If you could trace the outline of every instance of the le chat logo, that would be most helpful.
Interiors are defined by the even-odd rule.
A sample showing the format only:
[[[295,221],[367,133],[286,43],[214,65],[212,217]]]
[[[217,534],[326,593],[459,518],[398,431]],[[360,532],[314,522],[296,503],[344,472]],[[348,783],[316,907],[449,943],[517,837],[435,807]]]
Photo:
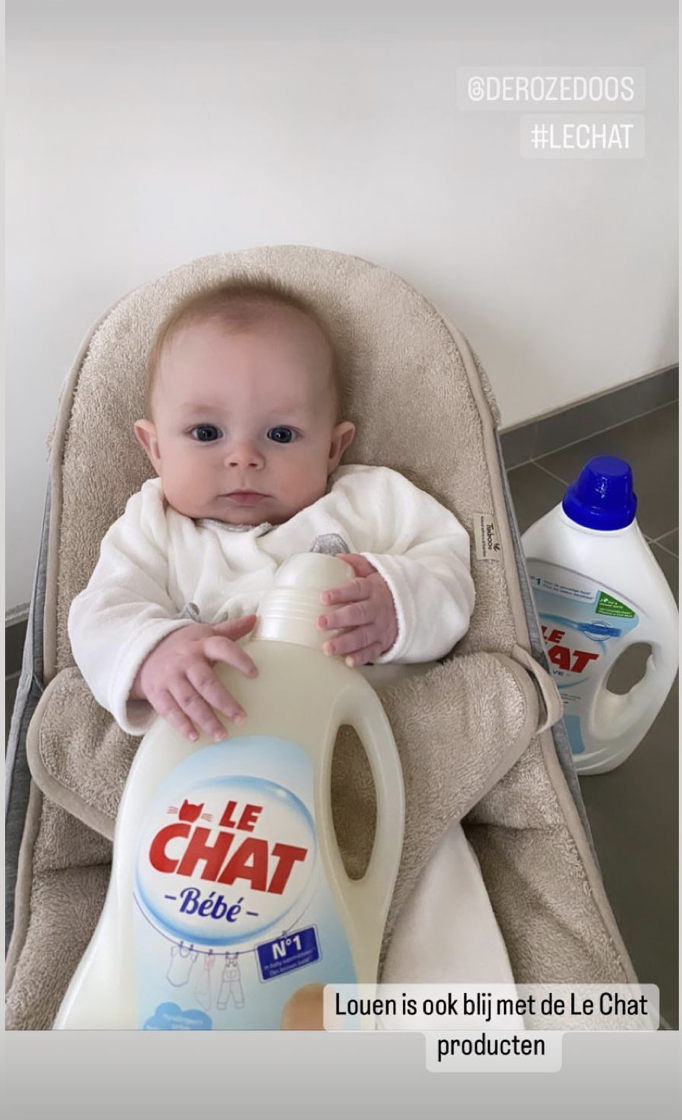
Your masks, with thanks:
[[[264,806],[251,803],[241,804],[233,800],[228,801],[218,824],[219,834],[210,841],[212,829],[199,823],[204,804],[191,804],[186,799],[178,811],[178,821],[161,828],[152,839],[149,850],[149,862],[157,872],[189,877],[195,874],[199,865],[204,864],[199,877],[203,880],[231,886],[238,880],[248,883],[252,890],[280,896],[286,887],[294,867],[308,858],[309,849],[281,842],[273,842],[253,834]],[[168,855],[170,842],[179,839],[187,840],[179,855]],[[174,852],[179,848],[175,843]]]
[[[571,648],[563,643],[565,636],[565,631],[557,629],[551,629],[543,624],[541,628],[550,662],[562,670],[575,673],[581,673],[590,662],[599,658],[598,653]]]

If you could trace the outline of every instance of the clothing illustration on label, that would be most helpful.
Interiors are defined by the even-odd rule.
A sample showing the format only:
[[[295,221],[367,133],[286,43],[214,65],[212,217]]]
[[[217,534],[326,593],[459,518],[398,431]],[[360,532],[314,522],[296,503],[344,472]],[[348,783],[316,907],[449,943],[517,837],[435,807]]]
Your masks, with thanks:
[[[225,962],[221,979],[221,985],[218,996],[217,1008],[221,1010],[226,1008],[231,998],[237,1010],[244,1006],[244,999],[240,968],[238,962],[238,954],[225,953]]]
[[[170,950],[170,961],[166,976],[169,982],[176,987],[180,987],[188,983],[194,965],[199,956],[198,952],[194,950],[193,946],[186,947],[181,941],[179,945],[173,944]]]
[[[206,1010],[210,1009],[212,1001],[211,983],[212,979],[212,971],[215,964],[216,958],[211,949],[204,959],[204,967],[197,981],[195,988],[195,997],[202,1007]]]
[[[270,1029],[278,1026],[283,1007],[294,992],[305,982],[357,982],[348,938],[324,873],[315,827],[312,765],[300,746],[288,741],[251,736],[201,748],[171,771],[152,798],[138,837],[134,887],[138,1023],[148,1029]]]

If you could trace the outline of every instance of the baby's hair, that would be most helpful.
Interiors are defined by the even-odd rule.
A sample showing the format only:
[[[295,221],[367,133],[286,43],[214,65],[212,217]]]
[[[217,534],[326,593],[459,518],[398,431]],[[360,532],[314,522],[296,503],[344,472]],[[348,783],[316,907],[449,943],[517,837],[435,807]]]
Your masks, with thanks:
[[[213,321],[238,330],[243,330],[265,321],[270,317],[274,308],[285,307],[299,311],[315,324],[327,343],[330,354],[330,370],[335,398],[336,420],[340,419],[342,388],[335,351],[330,340],[328,329],[319,312],[305,299],[280,282],[272,280],[255,281],[235,278],[190,294],[174,306],[157,330],[147,359],[146,369],[145,402],[146,415],[151,416],[152,395],[161,357],[166,346],[183,328],[205,322]]]

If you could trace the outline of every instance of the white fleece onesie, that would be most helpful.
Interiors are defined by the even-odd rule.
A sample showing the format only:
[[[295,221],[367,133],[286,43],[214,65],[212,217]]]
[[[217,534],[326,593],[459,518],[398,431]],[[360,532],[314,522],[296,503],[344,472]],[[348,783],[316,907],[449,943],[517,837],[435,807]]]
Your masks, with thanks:
[[[257,611],[261,596],[271,587],[279,565],[293,553],[310,551],[319,537],[340,536],[347,552],[363,554],[378,570],[391,589],[398,620],[398,636],[392,648],[377,659],[376,664],[429,662],[444,657],[467,631],[474,601],[474,587],[470,572],[468,535],[453,514],[394,470],[353,464],[338,469],[326,494],[280,525],[232,526],[213,520],[191,520],[165,504],[160,479],[148,480],[128,502],[125,512],[111,527],[102,541],[100,557],[87,587],[73,601],[69,616],[69,635],[76,662],[98,703],[110,712],[124,731],[138,736],[147,730],[155,716],[148,702],[127,700],[136,674],[147,655],[169,632],[193,622],[218,623]]]

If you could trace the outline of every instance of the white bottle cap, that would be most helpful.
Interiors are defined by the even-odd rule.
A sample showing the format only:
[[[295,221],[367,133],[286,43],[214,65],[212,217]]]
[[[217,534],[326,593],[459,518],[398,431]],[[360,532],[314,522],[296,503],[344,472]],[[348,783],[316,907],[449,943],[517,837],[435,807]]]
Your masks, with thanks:
[[[305,645],[319,650],[329,638],[338,631],[317,629],[316,620],[329,609],[320,600],[321,592],[334,588],[354,578],[353,568],[345,562],[329,554],[308,552],[293,555],[282,564],[276,575],[273,588],[262,596],[258,614],[258,619],[251,633],[252,640],[270,640]]]

